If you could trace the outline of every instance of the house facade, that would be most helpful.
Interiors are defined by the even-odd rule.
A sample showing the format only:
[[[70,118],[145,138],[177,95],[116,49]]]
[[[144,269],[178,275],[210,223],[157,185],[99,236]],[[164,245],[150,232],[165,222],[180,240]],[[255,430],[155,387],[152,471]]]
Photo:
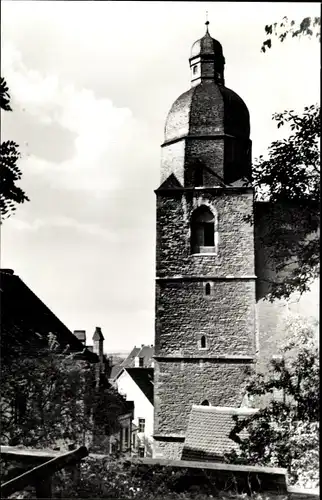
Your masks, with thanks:
[[[116,387],[120,394],[124,396],[127,400],[133,401],[134,405],[132,427],[133,425],[132,440],[132,456],[145,457],[152,457],[153,451],[153,421],[154,417],[153,396],[153,368],[124,368],[119,372],[114,381]]]

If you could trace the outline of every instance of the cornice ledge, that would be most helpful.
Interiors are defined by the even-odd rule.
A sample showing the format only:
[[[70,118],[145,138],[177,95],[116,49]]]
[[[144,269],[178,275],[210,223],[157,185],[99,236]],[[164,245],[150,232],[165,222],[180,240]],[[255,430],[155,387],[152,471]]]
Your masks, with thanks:
[[[166,146],[180,141],[184,139],[189,139],[187,140],[195,139],[199,140],[206,139],[214,140],[215,139],[221,139],[226,137],[233,138],[235,137],[233,135],[222,132],[219,132],[215,134],[205,134],[201,135],[189,134],[184,134],[168,140],[164,142],[161,144],[161,148],[165,147]]]
[[[184,442],[185,438],[185,435],[177,434],[153,434],[153,438],[158,441],[159,440],[171,441]]]
[[[186,187],[158,188],[154,190],[154,194],[163,193],[191,193],[196,192],[203,193],[234,193],[239,194],[252,193],[254,192],[254,188],[250,186],[220,186],[190,187]]]
[[[199,275],[185,276],[178,275],[174,276],[157,276],[155,279],[158,281],[227,281],[250,280],[256,280],[258,276],[254,275],[246,275],[236,276],[232,275],[220,276],[197,276]],[[200,254],[201,256],[204,254]]]
[[[185,360],[198,360],[222,362],[245,362],[254,363],[256,360],[256,356],[238,355],[206,355],[199,354],[195,355],[155,355],[152,357],[156,360],[160,360],[164,361],[169,362],[176,360],[184,361]]]

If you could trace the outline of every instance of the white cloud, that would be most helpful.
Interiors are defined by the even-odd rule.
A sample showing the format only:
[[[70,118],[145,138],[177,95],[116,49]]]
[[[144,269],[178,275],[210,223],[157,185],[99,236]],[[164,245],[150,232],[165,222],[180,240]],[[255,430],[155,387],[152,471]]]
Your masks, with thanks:
[[[74,145],[75,153],[73,158],[58,164],[35,157],[30,150],[23,161],[25,170],[39,171],[50,179],[50,183],[66,189],[110,190],[119,186],[121,174],[118,155],[122,155],[122,148],[117,147],[122,139],[124,143],[131,142],[138,124],[129,109],[116,107],[110,99],[96,97],[92,89],[78,88],[73,84],[60,81],[56,74],[45,74],[27,67],[22,61],[21,53],[11,45],[3,47],[4,60],[3,69],[16,108],[18,107],[28,114],[36,118],[38,122],[47,125],[54,123],[75,134]],[[61,147],[58,142],[57,148]]]
[[[36,232],[44,228],[48,229],[56,227],[61,228],[69,228],[73,231],[79,232],[86,235],[97,236],[102,239],[114,243],[118,241],[118,236],[117,234],[107,230],[96,224],[81,223],[74,219],[66,217],[58,216],[57,217],[53,216],[45,219],[36,218],[31,222],[15,217],[10,220],[11,229],[16,229],[19,231],[29,231]]]

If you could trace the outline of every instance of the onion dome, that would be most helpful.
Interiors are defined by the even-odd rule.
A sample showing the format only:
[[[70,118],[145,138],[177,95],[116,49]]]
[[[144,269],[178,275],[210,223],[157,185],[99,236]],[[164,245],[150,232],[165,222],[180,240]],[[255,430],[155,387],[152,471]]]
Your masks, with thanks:
[[[186,135],[204,135],[228,134],[237,137],[249,139],[250,130],[249,113],[245,103],[235,92],[224,86],[224,68],[225,60],[220,42],[211,37],[208,30],[209,21],[206,21],[206,34],[194,43],[191,50],[191,56],[189,60],[191,69],[191,88],[177,99],[172,106],[166,120],[165,129],[165,143]]]
[[[196,165],[203,165],[203,169],[213,173],[228,185],[243,178],[251,179],[251,151],[250,130],[250,119],[247,107],[243,100],[232,90],[225,86],[224,77],[224,70],[225,60],[221,43],[210,36],[207,23],[207,27],[205,35],[193,44],[189,60],[191,71],[191,88],[178,97],[171,107],[165,123],[161,173],[162,183],[172,172],[183,186],[193,186]],[[210,179],[202,182],[214,183]]]

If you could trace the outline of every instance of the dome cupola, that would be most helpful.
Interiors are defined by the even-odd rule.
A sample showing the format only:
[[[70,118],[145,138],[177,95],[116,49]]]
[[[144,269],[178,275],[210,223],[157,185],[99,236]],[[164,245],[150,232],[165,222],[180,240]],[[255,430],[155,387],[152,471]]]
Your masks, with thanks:
[[[191,79],[192,85],[200,84],[201,79],[210,79],[214,80],[219,84],[224,84],[224,71],[225,59],[223,55],[223,50],[220,42],[210,36],[208,28],[209,22],[208,20],[206,23],[206,32],[204,36],[193,44],[189,61],[191,69]]]
[[[193,172],[198,164],[204,171],[211,172],[219,179],[226,184],[231,184],[242,178],[251,179],[251,158],[250,119],[247,107],[243,100],[233,91],[226,87],[224,83],[224,70],[225,60],[221,43],[210,36],[207,23],[206,34],[193,44],[189,60],[191,71],[191,88],[176,99],[169,112],[165,123],[162,159],[162,182],[173,172],[180,183],[184,186],[191,186],[193,182]],[[214,179],[208,176],[208,185],[213,185]]]

